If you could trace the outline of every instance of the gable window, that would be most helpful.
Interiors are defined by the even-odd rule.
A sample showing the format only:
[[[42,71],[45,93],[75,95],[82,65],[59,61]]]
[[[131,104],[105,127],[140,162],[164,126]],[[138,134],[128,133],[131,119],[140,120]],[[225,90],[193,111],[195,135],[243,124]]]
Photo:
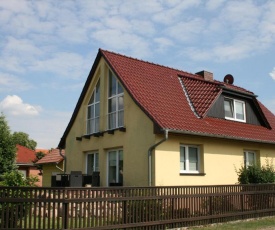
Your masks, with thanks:
[[[87,173],[88,175],[92,175],[92,173],[96,171],[97,173],[99,170],[99,154],[97,153],[88,153],[87,156]]]
[[[123,184],[123,150],[113,150],[108,152],[108,181],[110,186],[114,185],[118,186],[122,186]]]
[[[108,98],[108,130],[117,128],[125,126],[124,125],[124,94],[123,89],[121,85],[116,78],[113,73],[109,70],[109,77]]]
[[[180,172],[183,173],[199,173],[199,171],[200,159],[199,158],[200,150],[198,146],[186,145],[181,145],[180,148]]]
[[[256,153],[253,151],[244,151],[244,163],[245,167],[252,166],[256,163]]]
[[[224,105],[225,117],[226,119],[240,121],[245,122],[246,118],[245,117],[245,103],[242,101],[237,100],[228,98],[224,98]]]
[[[99,80],[94,91],[90,99],[87,110],[87,134],[91,134],[99,132],[99,126],[100,108],[100,83]]]

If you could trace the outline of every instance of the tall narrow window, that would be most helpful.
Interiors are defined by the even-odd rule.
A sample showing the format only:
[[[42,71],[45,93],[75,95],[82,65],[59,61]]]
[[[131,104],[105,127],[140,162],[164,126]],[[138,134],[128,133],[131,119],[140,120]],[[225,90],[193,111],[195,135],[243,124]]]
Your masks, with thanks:
[[[99,126],[100,108],[100,83],[99,80],[94,91],[90,99],[87,110],[87,134],[92,134],[98,132],[99,132]]]
[[[123,150],[114,150],[108,152],[108,182],[110,186],[114,185],[121,186],[123,185]]]
[[[108,101],[108,129],[113,129],[124,126],[124,96],[123,89],[121,85],[118,81],[117,79],[111,71],[109,71],[109,80]]]
[[[88,153],[87,156],[87,174],[90,175],[94,172],[96,171],[97,173],[99,170],[99,154],[97,153]]]
[[[254,165],[256,162],[256,153],[253,151],[244,151],[244,164],[246,167]]]
[[[246,118],[245,117],[245,103],[242,101],[237,100],[228,98],[225,98],[224,100],[224,104],[225,118],[231,120],[233,120],[245,122]]]
[[[199,171],[199,147],[197,146],[182,145],[181,147],[180,145],[180,172],[185,173],[198,173]]]

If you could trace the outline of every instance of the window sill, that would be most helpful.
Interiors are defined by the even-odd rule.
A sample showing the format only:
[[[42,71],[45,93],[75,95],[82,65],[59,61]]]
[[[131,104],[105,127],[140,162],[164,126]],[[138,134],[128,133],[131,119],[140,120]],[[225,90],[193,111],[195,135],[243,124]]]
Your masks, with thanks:
[[[180,176],[204,176],[207,174],[205,173],[180,173]]]

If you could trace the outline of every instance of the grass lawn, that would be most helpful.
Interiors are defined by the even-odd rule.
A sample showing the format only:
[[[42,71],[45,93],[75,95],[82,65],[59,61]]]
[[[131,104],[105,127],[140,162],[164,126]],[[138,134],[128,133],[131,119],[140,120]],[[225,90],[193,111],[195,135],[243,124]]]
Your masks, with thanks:
[[[253,219],[247,220],[234,222],[221,224],[215,224],[206,226],[192,227],[187,229],[190,230],[212,230],[216,229],[221,230],[227,230],[238,229],[240,230],[245,229],[256,230],[265,229],[272,230],[270,229],[275,229],[275,217],[267,217],[269,218]]]

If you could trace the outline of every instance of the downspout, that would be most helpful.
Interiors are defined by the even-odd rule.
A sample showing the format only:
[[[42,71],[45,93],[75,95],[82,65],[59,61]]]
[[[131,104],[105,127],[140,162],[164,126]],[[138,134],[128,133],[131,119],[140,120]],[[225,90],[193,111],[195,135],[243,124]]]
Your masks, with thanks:
[[[165,136],[162,140],[155,144],[151,146],[148,150],[148,178],[149,186],[152,186],[152,151],[159,145],[168,139],[168,130],[164,130],[165,134]]]
[[[62,151],[61,147],[60,149],[59,147],[59,152],[60,156],[64,159],[64,175],[66,172],[66,156],[61,153]]]

